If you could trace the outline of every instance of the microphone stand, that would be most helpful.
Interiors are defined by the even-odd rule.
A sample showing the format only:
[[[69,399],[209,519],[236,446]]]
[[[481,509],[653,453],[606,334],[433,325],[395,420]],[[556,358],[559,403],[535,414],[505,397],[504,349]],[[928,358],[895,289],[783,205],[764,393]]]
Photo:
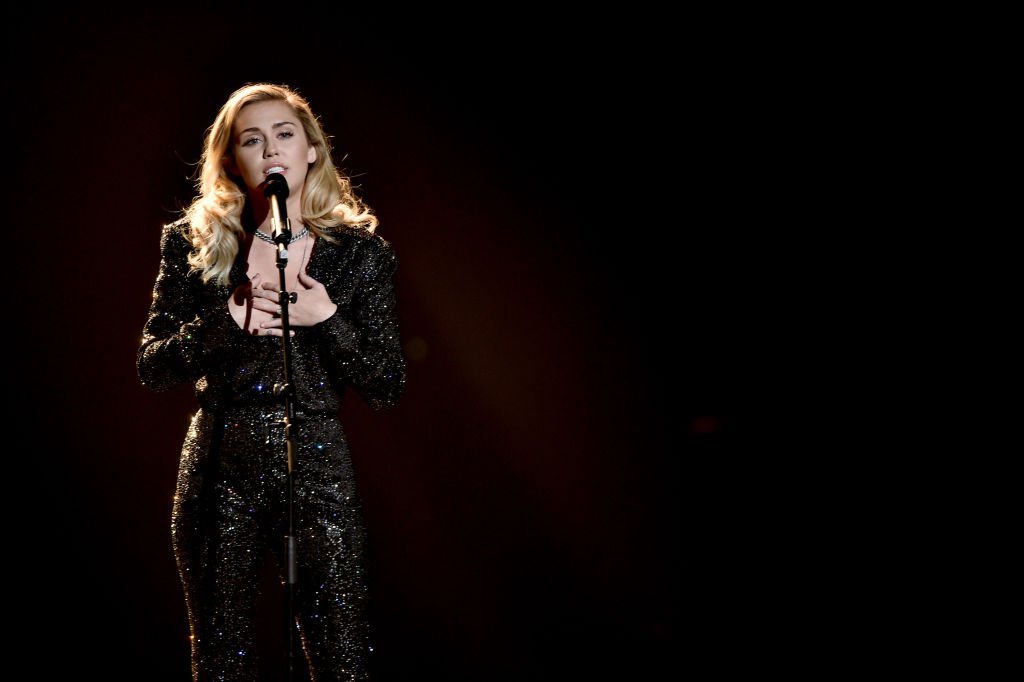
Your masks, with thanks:
[[[294,531],[294,474],[296,466],[297,444],[297,423],[295,411],[295,388],[291,360],[289,304],[297,302],[297,293],[286,291],[286,269],[288,262],[288,246],[291,240],[290,220],[281,221],[278,201],[276,196],[271,199],[273,232],[277,250],[276,263],[279,273],[279,291],[278,302],[281,309],[282,331],[282,353],[284,383],[276,383],[273,388],[274,394],[284,400],[284,415],[281,422],[274,422],[283,425],[287,457],[287,533],[284,538],[285,546],[286,593],[286,626],[288,654],[288,681],[294,680],[297,657],[295,642],[295,592],[297,584],[297,546]]]

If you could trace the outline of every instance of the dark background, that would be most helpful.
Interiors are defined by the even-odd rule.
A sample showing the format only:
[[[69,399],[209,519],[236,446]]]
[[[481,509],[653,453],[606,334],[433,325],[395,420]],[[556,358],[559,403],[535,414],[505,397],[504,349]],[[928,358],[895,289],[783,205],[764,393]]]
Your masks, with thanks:
[[[288,83],[306,96],[335,141],[335,161],[351,175],[401,259],[396,283],[409,370],[407,394],[395,409],[375,414],[352,392],[342,406],[369,525],[377,680],[667,679],[700,648],[689,627],[713,590],[700,579],[705,541],[730,513],[717,502],[714,476],[734,439],[733,396],[738,379],[737,237],[719,185],[729,172],[728,154],[717,154],[731,121],[716,103],[727,88],[709,75],[710,56],[687,45],[700,24],[678,27],[655,15],[548,17],[541,7],[497,16],[353,9],[313,14],[293,6],[245,6],[228,11],[22,14],[7,22],[7,58],[14,98],[7,115],[7,180],[14,183],[20,318],[14,384],[27,395],[26,426],[13,437],[29,466],[12,468],[11,489],[27,500],[26,587],[15,595],[39,671],[102,672],[106,680],[187,680],[187,621],[170,543],[169,520],[178,453],[195,402],[189,387],[157,395],[139,386],[134,363],[159,259],[159,227],[190,199],[203,133],[230,92],[250,81]],[[279,605],[271,589],[259,608],[266,668],[274,669]]]

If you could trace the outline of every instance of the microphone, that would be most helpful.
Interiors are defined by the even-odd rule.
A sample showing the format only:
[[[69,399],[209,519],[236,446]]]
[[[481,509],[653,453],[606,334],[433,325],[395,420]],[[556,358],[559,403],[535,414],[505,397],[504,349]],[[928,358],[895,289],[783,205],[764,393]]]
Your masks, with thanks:
[[[264,195],[270,201],[272,230],[274,243],[287,249],[291,239],[290,221],[287,216],[286,200],[290,194],[287,180],[282,173],[272,173],[267,176],[264,189]]]

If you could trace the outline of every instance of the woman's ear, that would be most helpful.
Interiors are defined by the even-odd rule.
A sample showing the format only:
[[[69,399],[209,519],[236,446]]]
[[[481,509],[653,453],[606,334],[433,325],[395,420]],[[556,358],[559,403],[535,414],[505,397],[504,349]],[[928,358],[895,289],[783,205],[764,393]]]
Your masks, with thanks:
[[[309,145],[309,149],[307,153],[307,162],[310,164],[314,163],[317,159],[317,154],[315,145]]]

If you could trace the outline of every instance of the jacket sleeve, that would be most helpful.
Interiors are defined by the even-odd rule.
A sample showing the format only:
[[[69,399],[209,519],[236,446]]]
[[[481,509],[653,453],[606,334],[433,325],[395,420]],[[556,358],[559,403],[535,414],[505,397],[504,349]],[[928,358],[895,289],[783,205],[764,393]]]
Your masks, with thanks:
[[[161,238],[161,259],[148,316],[137,356],[137,372],[142,384],[157,391],[165,390],[176,384],[195,381],[201,374],[200,363],[201,349],[207,324],[200,316],[187,258],[191,245],[177,224],[164,226]]]
[[[326,366],[338,385],[351,385],[375,411],[394,406],[403,392],[406,380],[406,363],[402,352],[393,279],[398,263],[397,256],[391,246],[382,240],[367,240],[363,245],[355,273],[357,280],[350,309],[344,310],[340,305],[334,315],[316,326]]]

